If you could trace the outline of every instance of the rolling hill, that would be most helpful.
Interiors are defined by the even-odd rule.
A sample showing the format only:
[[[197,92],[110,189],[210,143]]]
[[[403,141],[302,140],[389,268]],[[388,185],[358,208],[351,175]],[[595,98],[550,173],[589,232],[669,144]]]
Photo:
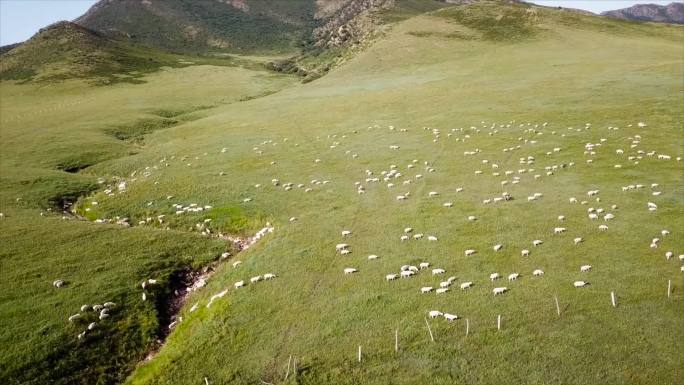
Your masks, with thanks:
[[[325,75],[303,85],[297,76],[248,65],[219,65],[198,61],[142,73],[139,84],[120,82],[102,88],[76,77],[49,84],[2,79],[0,86],[0,208],[0,382],[10,384],[387,384],[533,383],[554,384],[675,384],[684,374],[680,361],[684,347],[674,336],[683,326],[684,193],[683,28],[671,24],[634,23],[508,1],[460,2],[456,4],[411,2],[376,11],[326,29],[347,36],[342,26],[372,20],[373,32],[353,51]],[[98,48],[137,46],[145,41],[66,26]],[[305,42],[313,56],[297,56],[298,65],[322,63],[339,48],[327,43]],[[339,3],[318,1],[310,11],[340,15]],[[387,276],[427,262],[431,265],[409,277],[389,280]],[[116,303],[103,319],[91,308],[109,301]],[[272,62],[271,53],[243,58],[252,62]],[[450,313],[458,319],[430,318],[430,310]],[[507,287],[503,295],[492,295],[496,287]],[[270,47],[290,47],[278,40]]]
[[[55,81],[76,78],[90,78],[101,84],[110,84],[118,82],[137,82],[144,74],[158,70],[161,66],[182,66],[187,57],[171,54],[155,49],[139,46],[128,42],[112,39],[98,32],[93,31],[71,22],[64,21],[54,24],[43,29],[26,42],[13,47],[0,55],[0,79],[7,80],[38,81]],[[224,60],[227,65],[230,60]],[[213,63],[220,63],[218,59]]]

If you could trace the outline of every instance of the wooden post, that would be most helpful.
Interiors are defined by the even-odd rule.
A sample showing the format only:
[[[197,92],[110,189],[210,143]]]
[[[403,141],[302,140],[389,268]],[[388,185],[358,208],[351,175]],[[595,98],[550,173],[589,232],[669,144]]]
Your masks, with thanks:
[[[429,332],[430,337],[432,342],[434,342],[434,337],[429,324],[426,318],[424,318],[426,324]]]
[[[498,315],[497,318],[497,330],[500,330],[501,328],[501,315]]]
[[[671,280],[668,280],[668,282],[667,297],[670,298],[671,296],[671,291],[672,293],[671,286]]]
[[[361,362],[362,358],[361,359],[362,349],[360,344],[358,347],[358,362]]]
[[[559,302],[557,296],[554,296],[555,302],[557,313],[557,314],[560,318],[560,309]]]
[[[466,334],[465,332],[466,337],[468,336],[469,332],[469,319],[466,319]]]
[[[611,299],[613,307],[615,308],[617,305],[616,297],[614,291],[611,291]]]
[[[290,366],[292,358],[292,355],[290,355],[288,361],[286,375],[285,374],[285,379],[287,379],[289,375],[290,370]]]
[[[395,352],[398,352],[398,330],[399,329],[395,330]]]

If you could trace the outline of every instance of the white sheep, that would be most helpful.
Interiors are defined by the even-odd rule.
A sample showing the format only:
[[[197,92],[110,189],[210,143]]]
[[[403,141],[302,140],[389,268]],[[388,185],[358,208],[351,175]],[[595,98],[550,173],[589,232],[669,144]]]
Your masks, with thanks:
[[[411,238],[407,235],[403,235],[400,237],[400,241],[407,241]]]
[[[267,280],[273,279],[277,277],[275,274],[271,273],[267,273],[266,274],[265,273],[263,277],[266,281]]]
[[[431,287],[422,287],[421,289],[421,293],[428,293],[432,291],[434,289]]]
[[[410,227],[406,227],[404,230],[404,233],[411,233],[413,230],[414,229]]]
[[[54,287],[59,288],[63,286],[64,286],[65,283],[66,282],[60,279],[56,279],[58,280],[53,281],[53,283],[52,283]]]
[[[239,281],[235,283],[234,284],[235,289],[238,289],[245,286],[245,282],[242,280],[240,281]]]
[[[458,316],[456,315],[450,314],[448,313],[444,313],[443,315],[446,320],[451,321],[458,319]]]
[[[554,230],[554,234],[560,234],[565,232],[566,230],[566,228],[562,227],[555,227]]]
[[[349,230],[343,230],[341,233],[343,237],[345,237],[351,235],[352,232]]]
[[[540,240],[535,240],[531,243],[533,243],[533,247],[534,245],[535,247],[540,245],[544,242]]]
[[[541,269],[537,269],[533,271],[533,275],[535,276],[539,276],[544,275],[544,273]]]
[[[428,241],[429,241],[433,242],[438,240],[439,239],[435,236],[430,235],[429,237],[428,235]]]
[[[607,213],[603,218],[604,221],[609,221],[615,218],[615,216],[611,213]]]
[[[464,256],[471,256],[475,254],[476,252],[476,250],[470,249],[466,250],[465,250],[464,254],[466,255]]]
[[[385,277],[387,281],[395,280],[397,278],[397,274],[387,274],[389,275],[385,275],[387,276]]]
[[[435,310],[432,310],[431,312],[430,310],[428,314],[430,318],[434,318],[438,317],[443,316],[443,313],[439,311]]]
[[[77,313],[73,315],[72,314],[69,318],[68,316],[68,321],[71,322],[72,322],[80,318],[81,318],[81,314]]]
[[[378,259],[378,256],[376,255],[370,255],[366,258],[368,258],[368,260],[374,260]]]
[[[414,275],[415,273],[415,272],[408,270],[404,271],[401,271],[400,276],[401,274],[401,278],[408,278]]]
[[[344,270],[344,274],[346,275],[351,274],[357,272],[357,269],[353,268],[345,268]]]
[[[351,253],[351,250],[347,249],[343,249],[345,250],[341,250],[340,253],[342,255],[347,255]]]
[[[598,226],[598,227],[600,231],[604,231],[608,230],[608,226],[606,225],[602,225]]]
[[[503,294],[504,293],[508,290],[507,287],[497,287],[492,290],[492,291],[495,296],[499,294]]]
[[[580,267],[580,271],[582,272],[586,272],[588,271],[593,267],[590,265],[583,265]]]
[[[529,256],[530,252],[529,250],[525,249],[524,248],[521,252],[521,256],[525,257]]]
[[[442,294],[447,292],[448,290],[449,292],[449,288],[440,288],[436,290],[436,294]]]
[[[557,221],[563,221],[567,218],[563,215],[559,215],[557,219],[559,220]]]
[[[579,237],[575,238],[574,237],[573,241],[575,245],[579,244],[579,243],[583,242],[583,238]]]
[[[336,245],[336,251],[338,251],[338,252],[348,248],[349,246],[349,245],[345,243],[341,243]]]
[[[419,268],[422,269],[424,269],[429,268],[430,264],[427,262],[423,262],[419,264]]]
[[[496,244],[498,245],[494,245],[493,248],[494,251],[497,252],[502,249],[503,246],[500,244]]]
[[[242,262],[240,261],[236,261],[232,264],[233,268],[236,268],[241,265]]]
[[[508,276],[508,280],[510,281],[517,280],[518,276],[519,278],[519,273],[512,273]]]
[[[440,287],[443,288],[449,287],[452,283],[451,281],[443,281],[441,282],[440,283]]]
[[[262,280],[262,276],[258,275],[260,276],[257,276],[250,278],[250,282],[252,283],[256,283]]]
[[[491,281],[493,281],[500,278],[500,275],[497,273],[492,273],[491,275],[490,273],[490,277],[489,275]]]
[[[436,275],[445,273],[445,270],[440,268],[437,268],[432,270],[432,275]]]
[[[463,290],[467,289],[471,287],[473,283],[471,282],[464,282],[460,284],[460,288]]]
[[[588,282],[582,281],[575,281],[574,283],[574,287],[578,288],[583,287],[589,284]]]
[[[419,234],[414,234],[413,238],[419,240],[417,239],[422,239],[424,235],[421,233],[417,233]]]

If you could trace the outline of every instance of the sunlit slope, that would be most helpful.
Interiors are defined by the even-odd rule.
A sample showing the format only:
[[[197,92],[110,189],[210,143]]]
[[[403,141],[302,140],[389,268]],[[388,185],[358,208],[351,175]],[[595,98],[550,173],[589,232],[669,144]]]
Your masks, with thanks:
[[[322,79],[264,98],[218,109],[211,117],[149,135],[147,152],[96,166],[92,172],[140,170],[164,158],[188,156],[132,187],[129,195],[109,199],[96,194],[98,216],[111,217],[121,212],[141,217],[144,202],[173,194],[183,200],[193,198],[227,210],[238,206],[272,220],[277,230],[240,257],[242,264],[237,270],[228,265],[189,304],[198,303],[199,310],[185,317],[158,355],[135,372],[128,382],[136,384],[219,383],[432,383],[674,383],[683,374],[678,361],[683,349],[671,333],[682,328],[682,278],[676,256],[684,247],[683,237],[660,235],[663,228],[680,235],[684,229],[682,164],[674,159],[683,155],[682,118],[682,29],[669,26],[645,26],[537,9],[535,14],[516,8],[472,8],[466,15],[447,10],[405,21],[353,61]],[[447,271],[440,279],[423,270],[415,278],[386,282],[385,275],[424,260]],[[470,334],[466,339],[464,321],[430,320],[435,342],[431,342],[424,320],[429,310],[442,310],[470,320]],[[457,278],[451,291],[443,295],[419,294],[422,286],[437,286],[451,274]],[[277,279],[233,290],[233,282],[268,272],[279,274]],[[440,239],[399,242],[405,226]],[[394,164],[405,175],[388,188],[379,173]],[[588,220],[588,207],[601,208],[616,215],[612,222]],[[492,272],[522,274],[516,282],[489,282]],[[515,200],[486,206],[481,201],[502,195],[503,190],[512,194]],[[671,161],[645,156],[635,163],[638,150],[669,154]],[[290,355],[297,359],[297,374],[283,380]],[[352,253],[344,257],[334,252],[336,243],[350,243]],[[520,183],[501,186],[507,169],[520,178]],[[230,293],[207,308],[208,297],[228,288]],[[206,216],[178,218],[178,226],[191,226]],[[585,153],[585,143],[603,143],[594,156]],[[510,292],[493,298],[491,291],[494,286],[508,286]],[[644,183],[644,189],[622,193],[621,186]],[[368,184],[365,170],[372,170],[381,182]],[[457,284],[474,281],[471,291],[459,291]],[[610,291],[618,293],[619,307],[611,307]],[[662,238],[659,249],[648,248],[653,237]],[[399,354],[394,352],[394,331],[399,330]],[[535,164],[519,165],[519,158],[535,157]],[[588,280],[589,287],[574,289],[575,280]],[[578,272],[583,263],[594,266],[589,274]],[[496,315],[504,317],[502,331],[496,331]],[[522,25],[512,20],[520,11],[526,17]],[[547,272],[542,278],[531,277],[537,267]],[[556,226],[567,227],[567,234],[553,235]],[[656,213],[646,210],[649,200],[658,204]],[[401,203],[394,198],[408,191],[411,197]],[[600,203],[586,193],[598,188]],[[366,194],[357,194],[357,180],[366,187]],[[359,270],[349,277],[342,274],[349,266]],[[557,317],[554,296],[558,296],[562,315]],[[586,205],[569,203],[570,197],[588,201]],[[674,249],[676,257],[667,261],[663,253]],[[363,362],[357,363],[358,345],[363,347]],[[485,30],[477,20],[490,23],[495,30]],[[465,249],[479,250],[475,256],[464,257]],[[423,126],[440,129],[439,139]],[[536,192],[543,196],[532,202],[526,198]],[[521,257],[521,249],[531,249],[531,257]],[[602,233],[596,228],[605,222],[610,228]],[[339,234],[346,229],[354,232],[348,239]],[[668,279],[675,289],[667,299]],[[551,176],[544,167],[558,166]],[[295,183],[289,192],[281,185]],[[424,161],[436,170],[428,173]],[[441,194],[429,199],[430,190]],[[536,238],[545,242],[533,248]]]
[[[166,301],[180,272],[206,266],[232,247],[225,242],[180,231],[166,231],[87,222],[61,213],[61,206],[117,180],[110,177],[126,176],[114,168],[103,174],[86,173],[83,169],[107,159],[130,156],[146,150],[145,134],[205,116],[215,107],[271,93],[296,82],[295,78],[238,66],[193,66],[185,68],[168,68],[144,77],[145,84],[118,84],[106,87],[95,87],[83,81],[69,81],[51,84],[16,84],[8,81],[0,84],[0,137],[3,145],[0,154],[0,292],[0,383],[25,384],[121,383],[135,363],[143,359],[166,328],[159,320],[166,308]],[[78,322],[68,322],[68,317],[79,312],[82,305],[106,302],[117,302],[117,308],[105,322],[99,322],[95,313],[89,312]],[[148,292],[148,301],[141,301],[141,281],[150,278],[158,279],[157,293]],[[86,339],[76,339],[90,322],[98,322]],[[233,227],[240,231],[256,225],[245,219]],[[66,281],[65,287],[58,289],[51,285],[57,278]],[[100,176],[106,184],[97,183]]]

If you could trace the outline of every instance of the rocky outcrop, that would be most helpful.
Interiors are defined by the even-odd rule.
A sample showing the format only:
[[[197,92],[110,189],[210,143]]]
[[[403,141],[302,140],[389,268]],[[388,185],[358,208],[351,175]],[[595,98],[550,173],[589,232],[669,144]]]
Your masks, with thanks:
[[[684,24],[684,3],[674,2],[666,6],[664,6],[653,4],[640,4],[627,8],[612,11],[602,12],[603,16],[628,20],[641,21],[645,21],[665,23]]]

